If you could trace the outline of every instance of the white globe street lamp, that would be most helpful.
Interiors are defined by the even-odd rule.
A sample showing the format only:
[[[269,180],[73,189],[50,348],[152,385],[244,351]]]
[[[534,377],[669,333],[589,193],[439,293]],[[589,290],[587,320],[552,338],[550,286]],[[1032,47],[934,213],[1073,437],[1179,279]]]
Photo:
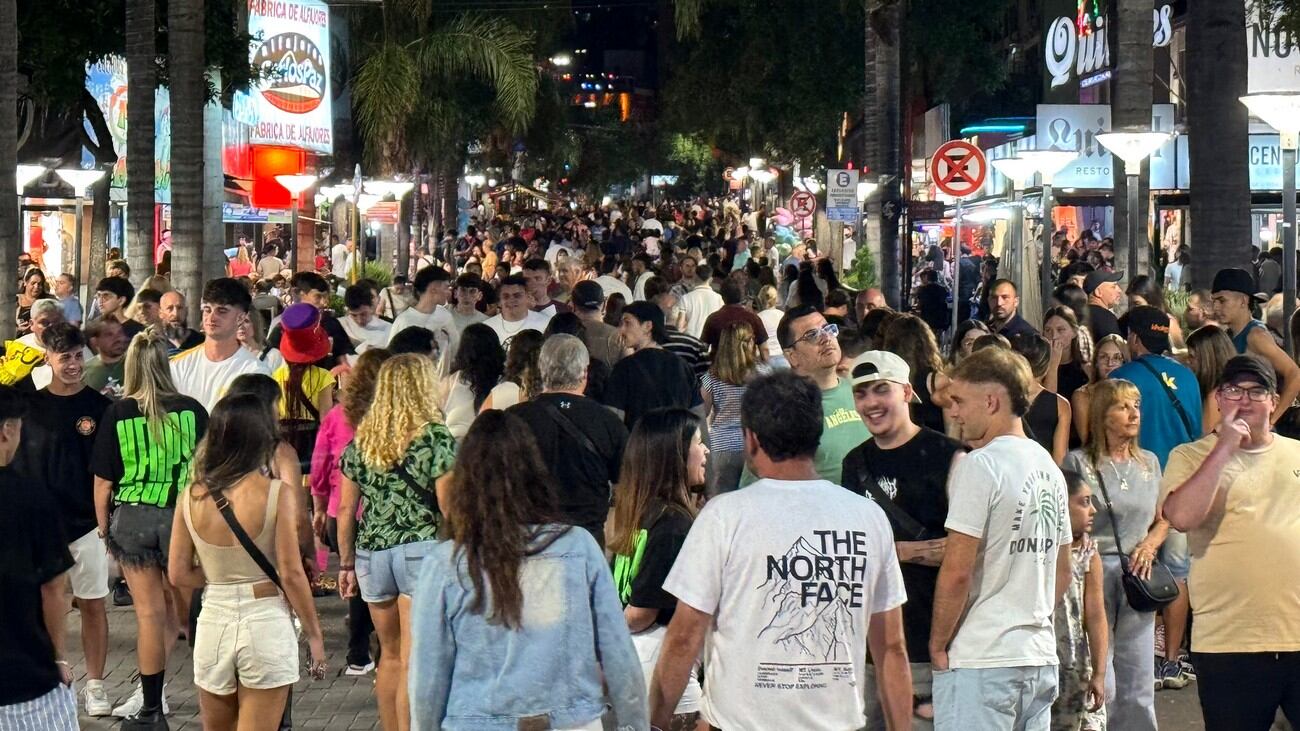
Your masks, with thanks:
[[[103,171],[97,170],[69,169],[57,169],[56,174],[73,188],[76,202],[74,252],[73,273],[78,282],[82,281],[81,267],[83,244],[83,214],[87,189],[103,177]],[[24,186],[19,186],[20,193]]]
[[[1282,155],[1283,203],[1283,322],[1289,322],[1296,309],[1296,290],[1297,284],[1296,261],[1296,181],[1297,149],[1300,145],[1300,91],[1279,91],[1250,94],[1239,98],[1252,114],[1279,132]],[[1284,346],[1290,352],[1293,345],[1290,328],[1284,328]]]
[[[1130,281],[1138,275],[1138,249],[1141,236],[1141,222],[1138,213],[1141,164],[1171,137],[1170,133],[1139,129],[1110,132],[1097,135],[1096,140],[1105,148],[1125,162],[1128,221],[1128,267],[1127,276]]]
[[[27,185],[44,175],[47,169],[43,166],[39,165],[19,164],[16,169],[16,185],[19,197],[21,196],[24,189]]]

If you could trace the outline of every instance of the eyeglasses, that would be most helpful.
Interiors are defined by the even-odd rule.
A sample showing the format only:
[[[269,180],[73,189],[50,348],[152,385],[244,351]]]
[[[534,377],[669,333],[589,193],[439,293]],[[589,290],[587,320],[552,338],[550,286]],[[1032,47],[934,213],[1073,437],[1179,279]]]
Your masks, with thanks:
[[[1265,402],[1272,396],[1272,392],[1265,388],[1242,388],[1238,386],[1229,384],[1224,386],[1219,389],[1221,395],[1227,400],[1236,402],[1247,398],[1253,402]]]
[[[811,344],[817,344],[824,336],[828,338],[834,338],[838,336],[839,332],[839,327],[835,324],[829,323],[821,327],[810,330],[792,342],[790,348],[797,346],[801,341]]]

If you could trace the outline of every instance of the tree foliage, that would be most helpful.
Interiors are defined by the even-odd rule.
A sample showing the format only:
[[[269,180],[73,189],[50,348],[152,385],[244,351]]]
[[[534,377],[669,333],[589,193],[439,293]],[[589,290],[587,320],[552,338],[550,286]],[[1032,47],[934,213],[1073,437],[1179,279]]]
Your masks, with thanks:
[[[664,134],[697,135],[735,160],[758,154],[771,158],[819,163],[833,155],[843,113],[859,108],[863,87],[862,42],[863,8],[860,2],[832,0],[810,3],[791,3],[780,0],[712,0],[708,2],[678,2],[676,19],[680,30],[697,29],[694,38],[670,45],[667,78],[662,100]],[[699,12],[698,22],[683,22],[683,9],[695,5]]]

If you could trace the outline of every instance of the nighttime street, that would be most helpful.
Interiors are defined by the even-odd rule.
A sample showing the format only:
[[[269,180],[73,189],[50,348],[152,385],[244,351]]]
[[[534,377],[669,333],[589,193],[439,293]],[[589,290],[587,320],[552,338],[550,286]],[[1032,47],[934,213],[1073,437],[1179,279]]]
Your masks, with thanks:
[[[902,731],[1292,731],[1300,719],[1300,319],[1297,309],[1297,173],[1300,162],[1300,0],[0,0],[0,146],[0,382],[0,731]]]

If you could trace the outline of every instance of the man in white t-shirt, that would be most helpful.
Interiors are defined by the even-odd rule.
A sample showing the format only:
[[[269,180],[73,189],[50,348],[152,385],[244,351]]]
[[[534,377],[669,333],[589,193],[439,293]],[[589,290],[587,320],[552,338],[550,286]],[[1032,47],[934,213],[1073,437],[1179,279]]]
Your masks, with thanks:
[[[725,303],[718,292],[714,291],[707,280],[708,272],[705,280],[697,280],[679,299],[679,307],[685,315],[685,326],[684,331],[696,338],[701,337],[704,328],[704,324],[708,317],[722,308]]]
[[[346,244],[338,240],[337,236],[332,236],[334,242],[330,250],[331,266],[331,272],[333,276],[341,280],[347,281],[352,267],[352,242],[350,238]]]
[[[530,310],[531,299],[527,291],[527,283],[522,275],[511,275],[502,280],[498,292],[500,312],[483,322],[495,331],[503,349],[508,351],[510,342],[515,335],[524,330],[534,330],[538,332],[544,332],[551,318],[544,314]]]
[[[787,371],[755,380],[747,389],[741,408],[746,458],[761,479],[745,488],[710,499],[694,523],[662,588],[679,599],[653,677],[649,698],[652,726],[666,729],[696,659],[704,649],[705,689],[700,712],[712,726],[724,729],[797,729],[801,731],[858,729],[865,725],[863,689],[868,650],[876,665],[882,705],[891,728],[907,728],[912,714],[912,689],[900,609],[906,598],[889,521],[874,502],[819,478],[813,463],[822,431],[821,393],[813,382]]]
[[[447,307],[451,293],[451,275],[439,266],[431,266],[418,271],[414,280],[413,287],[417,300],[415,304],[405,310],[395,318],[389,332],[388,343],[401,331],[412,326],[425,328],[434,333],[440,354],[439,360],[449,361],[458,341],[457,331],[451,312]]]
[[[632,261],[632,277],[634,284],[632,289],[633,301],[645,300],[645,284],[657,274],[653,271],[653,262],[649,254],[637,254]]]
[[[173,356],[170,364],[173,381],[178,391],[197,400],[210,412],[235,378],[246,373],[271,374],[267,364],[239,343],[236,334],[240,326],[248,319],[251,306],[251,296],[246,288],[234,278],[219,278],[210,281],[204,288],[201,302],[202,326],[205,337],[203,344]]]
[[[375,295],[369,285],[357,283],[348,287],[344,295],[344,303],[349,315],[339,320],[358,355],[372,348],[383,348],[388,344],[391,325],[375,314]]]
[[[623,282],[618,273],[618,259],[613,256],[605,256],[600,262],[599,267],[600,275],[594,280],[599,284],[606,299],[616,293],[622,295],[626,304],[635,301],[632,290]]]
[[[1070,581],[1072,537],[1064,478],[1049,453],[1025,435],[1021,419],[1028,408],[1032,373],[1023,357],[1002,348],[986,348],[964,359],[951,375],[949,416],[961,430],[961,440],[975,448],[949,472],[948,540],[936,588],[930,644],[936,729],[1018,729],[1047,731],[1058,688],[1058,656],[1052,615]]]

